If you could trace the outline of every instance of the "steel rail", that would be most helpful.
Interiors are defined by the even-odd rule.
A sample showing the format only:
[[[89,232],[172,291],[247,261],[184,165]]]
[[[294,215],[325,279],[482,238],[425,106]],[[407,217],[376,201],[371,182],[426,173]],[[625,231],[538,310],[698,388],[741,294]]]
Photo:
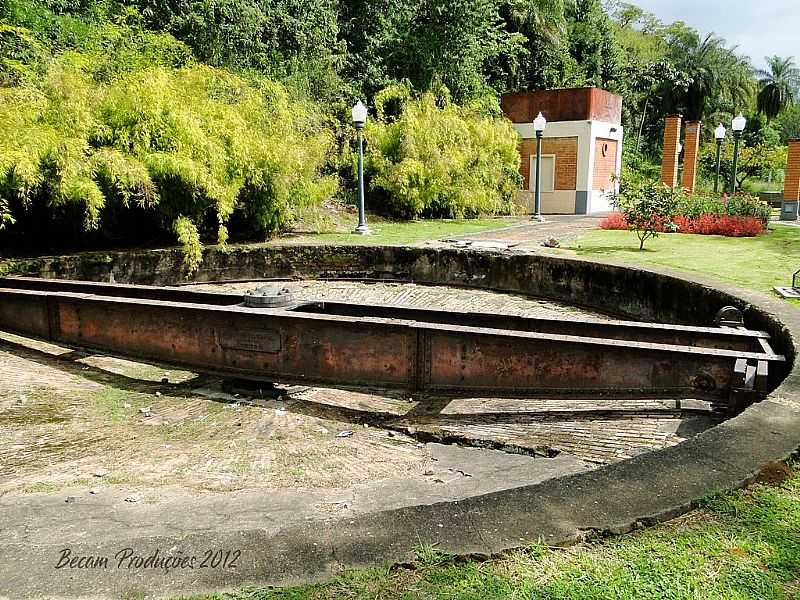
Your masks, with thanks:
[[[767,332],[725,327],[703,327],[669,324],[582,318],[561,319],[550,317],[529,317],[510,314],[491,314],[476,312],[454,312],[443,309],[374,304],[367,305],[336,302],[301,302],[290,310],[326,314],[344,317],[379,317],[436,323],[465,324],[481,327],[616,339],[623,339],[736,350],[766,351],[758,340],[769,340]],[[242,294],[191,290],[184,288],[114,284],[94,282],[14,277],[0,279],[0,287],[41,291],[86,293],[101,296],[122,297],[225,306],[232,306],[242,303]]]
[[[302,303],[283,308],[252,308],[241,305],[242,295],[157,287],[10,278],[0,279],[0,329],[65,345],[204,371],[274,382],[395,388],[418,394],[530,397],[633,394],[700,398],[739,409],[767,393],[769,364],[785,360],[770,349],[767,334],[736,328],[710,328],[614,321],[542,319],[412,308],[315,302]]]

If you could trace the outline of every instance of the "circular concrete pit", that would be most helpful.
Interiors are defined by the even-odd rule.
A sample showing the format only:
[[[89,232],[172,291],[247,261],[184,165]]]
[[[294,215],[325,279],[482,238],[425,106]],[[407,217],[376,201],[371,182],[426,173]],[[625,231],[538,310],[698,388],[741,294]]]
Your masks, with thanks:
[[[396,391],[278,385],[274,392],[228,394],[221,378],[72,350],[3,333],[0,347],[4,376],[0,382],[0,579],[11,581],[12,597],[116,595],[166,596],[258,584],[275,585],[323,578],[342,568],[405,560],[417,543],[437,543],[444,551],[486,555],[542,539],[553,544],[568,543],[590,530],[619,532],[678,514],[707,493],[746,483],[769,460],[787,458],[800,440],[792,332],[798,325],[794,311],[767,299],[656,273],[532,254],[400,248],[265,247],[209,253],[191,288],[243,292],[265,285],[288,289],[295,298],[565,318],[609,316],[707,326],[721,306],[732,303],[743,310],[747,327],[769,331],[774,349],[789,358],[783,373],[772,374],[770,398],[726,422],[704,403],[663,398],[414,398]],[[179,283],[176,253],[164,252],[38,259],[22,267],[40,276],[163,285]],[[126,546],[144,555],[154,551],[201,555],[209,548],[240,551],[243,559],[235,569],[175,570],[54,570],[63,547],[78,555],[112,556]],[[38,568],[19,568],[33,554]]]

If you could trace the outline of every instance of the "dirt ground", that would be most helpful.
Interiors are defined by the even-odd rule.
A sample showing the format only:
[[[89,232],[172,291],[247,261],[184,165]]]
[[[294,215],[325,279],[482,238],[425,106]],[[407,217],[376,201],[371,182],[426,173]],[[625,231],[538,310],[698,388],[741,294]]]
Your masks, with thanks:
[[[72,490],[97,494],[112,487],[116,493],[146,496],[161,488],[216,492],[256,489],[341,490],[377,482],[412,482],[434,486],[468,475],[458,465],[467,459],[450,457],[448,467],[434,455],[435,442],[492,448],[546,460],[561,456],[564,471],[589,468],[677,443],[714,423],[707,414],[677,409],[674,404],[649,400],[636,402],[478,399],[418,403],[409,398],[372,390],[357,392],[322,388],[284,387],[274,397],[260,398],[224,393],[219,379],[163,367],[79,352],[0,333],[0,494],[68,493]],[[565,316],[587,314],[574,308],[523,297],[481,291],[387,283],[331,282],[288,282],[299,299],[343,300],[519,314]],[[211,285],[210,288],[243,291],[258,283]]]

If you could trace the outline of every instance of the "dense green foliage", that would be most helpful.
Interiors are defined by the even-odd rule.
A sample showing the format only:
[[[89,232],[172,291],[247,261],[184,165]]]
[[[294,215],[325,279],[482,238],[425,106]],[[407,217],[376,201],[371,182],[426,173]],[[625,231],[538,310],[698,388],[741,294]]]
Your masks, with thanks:
[[[749,146],[745,144],[740,148],[737,166],[737,189],[741,189],[744,183],[750,178],[760,178],[775,181],[777,186],[783,180],[787,162],[787,149],[784,145],[772,144],[762,141]],[[723,146],[720,159],[721,189],[727,190],[730,186],[730,180],[733,170],[734,144],[730,143]],[[701,169],[709,179],[714,178],[716,173],[716,146],[714,142],[709,142],[701,148],[698,159]]]
[[[387,89],[376,96],[376,118],[368,123],[366,133],[369,150],[366,168],[374,204],[391,214],[405,218],[428,217],[474,217],[480,214],[513,213],[512,195],[520,186],[519,159],[515,135],[509,121],[482,115],[475,109],[458,107],[446,98],[438,98],[431,92],[414,99],[409,86],[399,86]]]
[[[726,199],[722,199],[712,195],[693,194],[688,196],[684,196],[679,199],[677,210],[677,214],[690,218],[697,218],[704,215],[733,216],[742,217],[754,217],[764,222],[768,220],[771,210],[769,205],[755,197],[745,194],[738,194]]]
[[[336,181],[320,174],[332,146],[332,137],[311,103],[292,98],[283,86],[263,79],[249,82],[230,73],[193,63],[181,43],[168,36],[147,33],[133,27],[109,25],[91,33],[97,37],[98,52],[91,47],[48,57],[26,30],[5,28],[5,42],[30,49],[7,73],[18,73],[17,85],[0,88],[0,128],[11,133],[0,138],[0,194],[17,222],[5,232],[11,237],[35,230],[68,239],[80,237],[83,231],[101,230],[102,236],[138,238],[142,233],[130,230],[135,224],[166,232],[173,228],[186,247],[190,266],[196,265],[198,232],[214,231],[220,244],[228,239],[227,225],[235,211],[244,227],[264,233],[285,227],[302,207],[319,203],[334,192]],[[98,50],[114,43],[119,56],[102,56]]]
[[[668,112],[680,112],[690,118],[707,118],[745,109],[754,101],[758,83],[748,60],[715,35],[704,38],[683,22],[666,24],[630,3],[593,0],[482,0],[466,3],[447,0],[350,0],[314,2],[307,0],[123,0],[140,22],[151,31],[168,32],[189,46],[197,59],[215,66],[258,71],[270,77],[284,78],[328,102],[349,101],[358,94],[370,99],[383,88],[408,81],[418,93],[447,85],[456,103],[511,90],[586,85],[602,86],[625,96],[626,126],[650,133]],[[70,14],[85,20],[118,20],[120,7],[111,0],[98,3],[79,0],[51,0],[46,4],[56,12]],[[38,31],[45,25],[53,29],[39,10],[31,11],[27,0],[4,0],[10,6],[1,17],[8,22]],[[781,78],[791,87],[797,84],[791,77]],[[658,136],[646,136],[656,144]]]
[[[354,198],[353,131],[347,115],[354,98],[362,97],[372,109],[367,131],[367,168],[371,205],[396,216],[471,216],[511,212],[510,199],[517,182],[513,129],[499,120],[497,96],[506,91],[588,85],[602,86],[624,96],[625,180],[639,182],[657,177],[663,116],[671,112],[725,123],[739,110],[750,115],[738,178],[778,181],[781,156],[776,145],[800,132],[796,105],[796,70],[790,60],[771,60],[769,73],[759,82],[750,63],[719,37],[703,37],[684,23],[665,24],[630,3],[595,0],[336,0],[0,0],[0,246],[22,244],[33,230],[44,234],[40,239],[72,246],[181,240],[191,267],[200,259],[201,241],[262,237],[290,226],[293,220],[332,195],[350,201]],[[713,127],[702,128],[706,143]]]
[[[615,87],[625,98],[626,124],[630,136],[635,132],[638,147],[649,152],[657,153],[665,115],[679,113],[690,119],[717,120],[728,121],[736,111],[745,110],[755,89],[755,81],[748,59],[740,56],[720,38],[713,36],[702,38],[697,31],[682,23],[664,24],[650,14],[629,3],[615,3],[612,11],[616,35],[621,47],[620,76]]]
[[[776,125],[783,143],[791,139],[800,139],[800,104],[795,104],[786,109],[776,120]]]

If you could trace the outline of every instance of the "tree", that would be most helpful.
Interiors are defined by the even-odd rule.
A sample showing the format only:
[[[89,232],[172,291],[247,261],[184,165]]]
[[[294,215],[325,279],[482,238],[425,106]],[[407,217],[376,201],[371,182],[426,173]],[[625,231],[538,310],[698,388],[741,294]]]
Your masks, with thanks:
[[[640,242],[639,250],[643,250],[645,241],[658,236],[659,231],[670,230],[674,227],[672,221],[678,211],[679,202],[683,192],[677,188],[674,189],[654,180],[647,180],[633,185],[626,185],[623,191],[614,201],[614,207],[621,211],[630,230],[635,232]]]
[[[664,114],[661,101],[662,89],[688,88],[688,79],[684,72],[678,69],[671,58],[667,35],[668,28],[658,18],[634,5],[616,0],[606,4],[613,20],[614,37],[619,49],[619,74],[613,90],[623,96],[623,123],[630,133],[636,136],[636,145],[627,147],[635,154],[641,151],[655,151],[659,142]]]
[[[467,2],[460,0],[421,0],[407,31],[403,32],[400,46],[397,50],[398,79],[409,79],[417,90],[430,91],[440,84],[447,86],[456,101],[465,101],[484,91],[487,85],[486,66],[500,56],[513,56],[521,52],[523,37],[504,31],[499,14],[498,0],[474,0]]]
[[[499,6],[499,14],[505,31],[519,40],[518,52],[512,55],[504,54],[489,63],[489,82],[500,93],[511,90],[531,90],[582,85],[584,79],[580,76],[576,77],[580,69],[568,53],[565,0],[502,0]]]
[[[403,41],[404,32],[408,31],[418,3],[408,0],[340,0],[338,14],[340,38],[345,45],[346,50],[342,74],[364,98],[372,98],[379,90],[399,82],[403,77],[395,64],[396,56]]]
[[[737,189],[741,189],[745,181],[751,178],[770,179],[770,175],[779,177],[786,170],[787,150],[785,146],[775,146],[763,143],[752,146],[742,146],[740,150],[737,166]],[[699,159],[700,164],[709,177],[715,177],[716,161],[716,146],[712,142],[701,148]],[[732,143],[726,143],[721,154],[720,167],[721,179],[727,187],[732,173],[734,148]]]
[[[614,88],[615,81],[619,75],[619,59],[616,40],[612,28],[611,21],[599,0],[576,0],[568,7],[568,21],[570,53],[576,62],[585,72],[586,84],[606,88]]]
[[[753,75],[748,60],[738,55],[735,48],[728,48],[723,39],[711,34],[701,39],[696,31],[675,30],[671,33],[670,48],[671,57],[678,69],[685,73],[688,83],[685,87],[673,87],[668,84],[662,88],[666,111],[680,113],[690,120],[702,120],[707,114],[724,108],[729,112],[733,112],[746,103],[753,93]]]
[[[650,131],[657,138],[661,130],[664,115],[659,111],[651,111],[653,100],[666,85],[676,89],[688,85],[685,73],[675,68],[672,62],[667,60],[661,60],[656,62],[643,64],[632,60],[624,65],[623,70],[626,89],[626,101],[629,105],[634,103],[634,109],[639,109],[641,117],[637,115],[636,127],[637,131],[636,146],[637,152],[642,146],[642,139],[649,116]]]
[[[191,47],[199,59],[215,66],[242,68],[254,68],[282,75],[300,62],[314,62],[341,53],[338,42],[337,3],[333,0],[127,0],[140,10],[147,26],[155,30],[168,31]]]
[[[758,111],[766,116],[768,120],[773,119],[786,108],[795,102],[800,86],[800,69],[796,65],[793,57],[782,58],[778,56],[764,57],[768,65],[768,70],[760,69],[756,71],[759,82],[760,90],[757,97],[757,103]]]
[[[347,49],[343,75],[361,89],[368,98],[381,89],[408,80],[417,91],[435,90],[440,85],[447,87],[457,101],[468,101],[484,93],[491,79],[505,79],[496,72],[516,71],[523,53],[524,36],[507,28],[500,14],[501,0],[476,0],[469,2],[453,0],[341,0],[339,11],[339,28]]]
[[[780,114],[775,123],[781,137],[781,142],[785,144],[788,140],[795,139],[800,139],[800,103],[789,107]]]
[[[538,36],[552,44],[559,43],[565,32],[566,23],[565,18],[565,0],[505,0],[500,7],[500,13],[506,23],[507,30],[524,34],[529,39]]]

